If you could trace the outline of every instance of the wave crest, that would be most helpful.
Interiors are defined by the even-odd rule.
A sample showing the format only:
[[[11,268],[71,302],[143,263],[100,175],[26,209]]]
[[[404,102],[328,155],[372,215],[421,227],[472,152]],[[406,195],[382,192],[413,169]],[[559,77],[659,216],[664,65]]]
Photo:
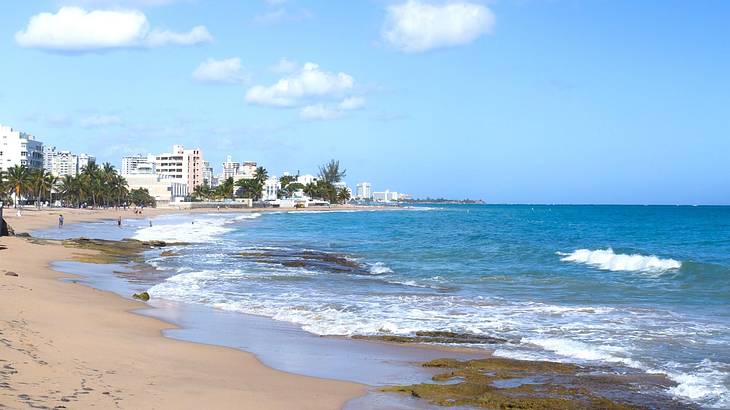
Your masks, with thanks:
[[[563,256],[562,261],[569,262],[581,263],[596,267],[600,269],[614,271],[658,272],[658,273],[681,268],[681,262],[673,259],[663,259],[653,255],[648,256],[637,254],[617,254],[610,248],[604,250],[600,250],[579,249],[570,253],[557,252],[558,255]]]

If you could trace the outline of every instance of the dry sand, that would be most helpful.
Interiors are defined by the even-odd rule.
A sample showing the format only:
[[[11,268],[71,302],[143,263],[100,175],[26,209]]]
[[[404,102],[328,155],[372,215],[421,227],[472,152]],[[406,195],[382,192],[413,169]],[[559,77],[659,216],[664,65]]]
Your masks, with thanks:
[[[131,313],[145,304],[78,284],[59,280],[63,275],[51,270],[49,264],[83,251],[52,245],[38,245],[17,237],[0,237],[0,266],[0,408],[90,408],[157,409],[317,409],[340,408],[348,400],[365,393],[365,386],[347,382],[334,381],[289,374],[266,367],[250,354],[232,349],[173,340],[161,336],[161,330],[173,327],[165,322]],[[5,209],[6,220],[18,233],[56,225],[59,211],[26,210],[19,219],[13,209]],[[65,224],[104,218],[115,219],[121,214],[123,218],[140,217],[129,211],[64,209]],[[179,211],[147,209],[141,217]],[[19,276],[8,276],[12,271]]]

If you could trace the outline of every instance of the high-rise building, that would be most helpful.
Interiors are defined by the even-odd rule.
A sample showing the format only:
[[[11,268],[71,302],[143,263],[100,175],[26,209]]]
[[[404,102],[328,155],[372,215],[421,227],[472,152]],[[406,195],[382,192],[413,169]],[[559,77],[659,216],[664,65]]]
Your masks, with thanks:
[[[56,147],[45,146],[43,151],[44,153],[44,170],[51,172],[55,177],[76,176],[80,172],[78,156],[67,150],[62,151],[56,150]]]
[[[181,145],[173,145],[171,153],[166,153],[158,154],[155,158],[156,174],[164,176],[168,176],[187,184],[190,193],[194,188],[203,184],[204,161],[201,149],[191,149],[187,150]]]
[[[361,199],[368,200],[372,198],[372,187],[371,183],[367,182],[361,182],[356,185],[356,192],[355,199]]]
[[[155,161],[155,156],[151,155],[146,155],[139,154],[135,155],[127,156],[122,157],[121,175],[146,174],[156,174]]]
[[[212,166],[211,166],[209,161],[203,161],[203,179],[205,184],[206,182],[208,186],[212,187],[217,186],[217,180],[214,175],[214,171]]]
[[[232,161],[232,157],[227,155],[226,161],[222,163],[223,171],[221,176],[223,180],[233,177],[239,174],[241,164],[237,162]]]
[[[241,168],[239,172],[243,177],[245,179],[249,179],[254,178],[255,172],[257,167],[257,163],[254,161],[245,161],[241,164]]]
[[[78,155],[78,163],[77,168],[79,173],[83,171],[85,167],[89,165],[89,163],[96,162],[96,158],[93,156],[83,153],[79,154]]]
[[[44,161],[43,144],[32,135],[26,133],[13,130],[11,127],[0,124],[0,170],[4,171],[16,165],[20,165],[32,169],[42,169]]]

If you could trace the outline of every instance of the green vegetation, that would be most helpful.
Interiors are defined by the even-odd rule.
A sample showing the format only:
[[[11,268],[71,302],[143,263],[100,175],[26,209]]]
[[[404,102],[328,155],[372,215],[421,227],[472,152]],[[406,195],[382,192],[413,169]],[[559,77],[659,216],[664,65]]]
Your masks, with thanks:
[[[4,173],[0,174],[0,198],[7,201],[14,193],[16,198],[33,198],[38,208],[43,201],[49,202],[58,199],[68,205],[79,206],[84,203],[95,207],[102,205],[106,207],[113,206],[118,206],[128,200],[128,188],[126,180],[118,174],[114,166],[108,163],[99,166],[91,161],[77,176],[66,176],[61,179],[53,176],[50,172],[42,170],[32,170],[24,166],[14,166]]]
[[[604,376],[591,375],[586,369],[575,365],[550,362],[528,361],[491,357],[490,358],[465,361],[450,359],[438,359],[423,364],[424,367],[442,369],[442,373],[437,374],[431,379],[436,383],[425,383],[406,386],[392,386],[383,388],[382,391],[401,393],[424,399],[434,404],[444,406],[470,406],[494,409],[616,409],[627,409],[636,408],[631,403],[636,394],[631,378],[624,380],[616,376]],[[603,397],[602,393],[615,397],[622,397],[621,402]]]
[[[145,292],[138,293],[132,294],[133,298],[144,301],[149,301],[150,297],[149,293],[145,291]]]

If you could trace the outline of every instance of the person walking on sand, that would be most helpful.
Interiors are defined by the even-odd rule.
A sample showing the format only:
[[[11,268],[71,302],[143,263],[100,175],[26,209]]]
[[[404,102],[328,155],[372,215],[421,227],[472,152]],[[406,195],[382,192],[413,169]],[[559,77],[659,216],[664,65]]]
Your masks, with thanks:
[[[64,222],[64,218],[62,214],[59,214],[58,223],[58,225],[59,229],[63,227]]]

